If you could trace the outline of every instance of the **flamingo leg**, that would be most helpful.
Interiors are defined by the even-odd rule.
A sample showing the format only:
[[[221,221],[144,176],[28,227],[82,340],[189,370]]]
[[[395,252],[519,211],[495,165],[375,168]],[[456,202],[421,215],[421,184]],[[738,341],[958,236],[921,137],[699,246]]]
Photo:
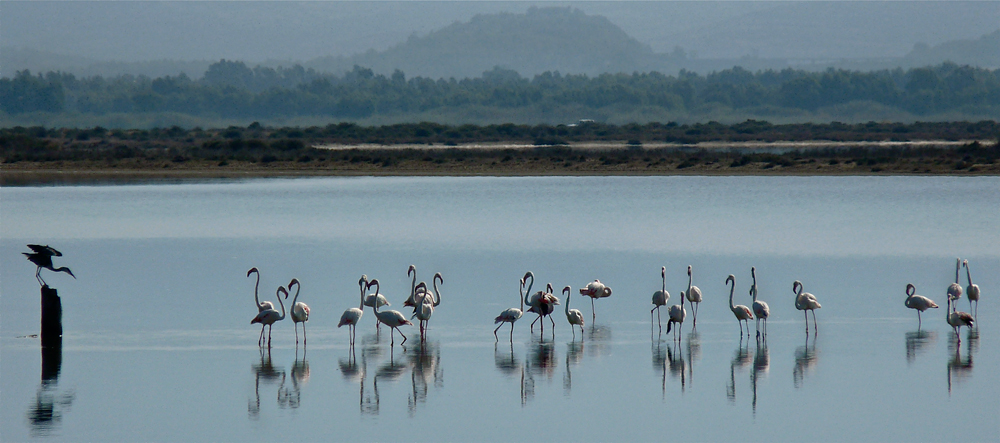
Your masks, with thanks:
[[[307,342],[306,329],[306,325],[303,321],[303,344],[304,346]]]
[[[550,321],[552,324],[553,330],[555,325],[554,323],[554,319],[551,316],[550,314],[549,318],[550,316]]]
[[[540,315],[531,323],[530,330],[533,334],[533,327],[536,322],[541,318],[541,315]]]
[[[402,340],[401,345],[405,344],[406,340],[407,342],[407,338],[400,330],[399,332],[400,334],[403,338],[403,342]],[[396,329],[398,332],[398,327]]]
[[[812,310],[813,315],[814,319],[814,331],[818,333],[818,324],[816,320],[815,311],[816,310]]]
[[[497,343],[498,341],[497,331],[502,327],[503,322],[502,321],[498,327],[494,330],[495,340]],[[513,329],[513,325],[512,323],[512,327]]]
[[[804,312],[805,324],[805,328],[807,334],[808,332],[808,311],[805,311],[804,309],[803,314]]]
[[[510,337],[511,345],[512,343],[513,335],[514,323],[515,322],[511,322]]]
[[[592,296],[592,320],[595,320],[596,318],[596,309],[594,304],[594,300],[595,300]]]

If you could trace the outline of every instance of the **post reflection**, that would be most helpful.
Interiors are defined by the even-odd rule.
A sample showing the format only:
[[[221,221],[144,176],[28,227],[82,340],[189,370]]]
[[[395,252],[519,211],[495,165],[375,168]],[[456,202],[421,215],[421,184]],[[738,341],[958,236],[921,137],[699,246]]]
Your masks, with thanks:
[[[952,354],[947,363],[947,385],[949,396],[952,392],[953,384],[957,384],[962,382],[972,376],[973,362],[973,354],[978,349],[978,331],[974,329],[970,328],[966,348],[966,357],[963,359],[961,355],[961,345],[957,340],[958,338],[955,332],[950,332],[950,338],[948,348]],[[973,336],[975,330],[974,339],[977,343],[973,345]]]
[[[937,338],[937,332],[918,329],[915,331],[905,333],[906,358],[908,364],[912,364],[914,362],[917,355],[925,352],[928,346],[936,342]]]
[[[279,383],[279,378],[283,385],[286,375],[286,371],[281,368],[276,368],[273,364],[269,348],[260,348],[260,361],[253,364],[251,368],[255,376],[255,398],[248,401],[248,414],[251,419],[255,420],[259,419],[261,407],[260,393],[262,384],[267,385],[271,385]],[[279,387],[279,391],[277,395],[279,404],[281,404],[281,392]]]
[[[734,353],[730,366],[730,380],[727,386],[727,399],[731,402],[735,402],[736,397],[735,386],[735,375],[737,368],[741,371],[747,367],[752,360],[749,351],[749,336],[746,342],[745,347],[742,335],[740,341],[738,348]]]
[[[64,412],[70,408],[76,394],[72,391],[60,392],[58,388],[58,380],[61,370],[62,349],[61,340],[57,340],[53,345],[41,348],[41,380],[36,395],[35,402],[28,411],[28,419],[30,423],[32,437],[42,437],[51,435],[61,420]]]
[[[797,348],[795,352],[795,365],[793,371],[793,383],[796,388],[800,388],[804,378],[807,373],[812,371],[817,363],[816,334],[812,336],[812,345],[809,344],[810,337],[807,333],[805,340],[805,345]]]
[[[753,415],[755,416],[756,412],[758,396],[758,381],[761,376],[766,376],[769,371],[770,362],[769,353],[766,340],[760,339],[756,343],[756,351],[753,358],[753,369],[750,375],[751,386],[753,395],[752,404]]]
[[[444,386],[443,371],[440,364],[441,360],[439,341],[422,341],[419,345],[407,351],[410,367],[412,392],[408,399],[409,412],[411,416],[415,413],[418,405],[426,402],[428,392],[431,385],[439,388]]]

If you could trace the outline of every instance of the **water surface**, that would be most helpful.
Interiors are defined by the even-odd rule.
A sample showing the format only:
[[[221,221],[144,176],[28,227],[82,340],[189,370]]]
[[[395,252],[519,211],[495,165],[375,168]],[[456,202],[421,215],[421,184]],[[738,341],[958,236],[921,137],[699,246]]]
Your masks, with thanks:
[[[903,177],[531,177],[527,178],[334,178],[228,181],[159,185],[1,188],[0,272],[0,436],[4,440],[274,440],[296,435],[309,440],[656,440],[947,440],[957,426],[970,440],[996,440],[998,344],[994,295],[1000,266],[1000,180],[993,178]],[[404,327],[408,343],[391,345],[387,328],[377,335],[370,308],[361,320],[356,348],[348,347],[347,328],[335,328],[343,310],[358,304],[358,276],[377,278],[396,310],[411,286],[405,270],[412,262],[422,280],[443,273],[442,300],[423,345],[415,327]],[[585,313],[585,332],[571,332],[560,306],[543,334],[529,332],[530,315],[517,322],[512,343],[505,325],[494,342],[493,317],[518,303],[518,279],[527,269],[536,273],[536,284],[578,288],[597,277],[614,289],[612,297],[598,300],[593,322],[590,300],[574,295],[569,304]],[[902,306],[906,282],[943,305],[945,288],[954,278],[955,257],[968,258],[984,295],[979,328],[954,335],[941,309],[926,312],[919,331],[915,312]],[[34,335],[38,332],[38,287],[23,253],[26,243],[50,244],[64,252],[55,265],[71,267],[79,279],[43,271],[43,276],[62,295],[65,336],[62,350],[44,356]],[[261,270],[261,298],[274,301],[274,288],[295,277],[302,281],[301,299],[312,307],[307,346],[297,345],[290,320],[276,324],[271,351],[258,349],[252,281],[245,272],[254,265]],[[659,268],[665,266],[672,305],[687,286],[687,264],[705,295],[695,332],[689,315],[677,345],[650,326],[650,295],[660,287]],[[767,341],[742,338],[728,306],[727,274],[736,275],[736,302],[749,305],[750,266],[757,267],[761,296],[772,308]],[[793,308],[791,286],[797,279],[820,298],[819,333],[805,334],[802,313]]]

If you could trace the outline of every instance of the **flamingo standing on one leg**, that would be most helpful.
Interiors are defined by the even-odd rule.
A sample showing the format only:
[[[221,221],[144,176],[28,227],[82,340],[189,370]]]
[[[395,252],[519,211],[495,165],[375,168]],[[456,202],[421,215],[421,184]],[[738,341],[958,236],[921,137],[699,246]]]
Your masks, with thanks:
[[[670,306],[668,309],[668,314],[669,318],[666,333],[669,334],[674,323],[678,324],[677,328],[674,329],[674,340],[679,342],[678,336],[678,331],[681,327],[686,317],[686,312],[683,305],[686,293],[682,292],[679,294],[680,300],[680,304]]]
[[[802,292],[804,287],[800,281],[796,280],[793,284],[793,292],[796,293],[795,302],[796,309],[803,311],[806,319],[806,332],[808,335],[808,311],[812,311],[814,318],[814,331],[818,333],[818,327],[815,315],[815,310],[822,307],[818,302],[814,294]]]
[[[921,325],[921,312],[922,312],[930,308],[938,308],[939,306],[933,301],[925,296],[915,295],[915,285],[907,283],[906,290],[907,298],[905,299],[904,304],[907,308],[915,309],[918,313],[918,331]]]
[[[688,289],[686,293],[686,297],[692,307],[693,321],[693,327],[696,327],[697,311],[703,298],[701,290],[696,286],[692,286],[692,266],[689,264],[687,271],[689,278],[689,282]]]
[[[34,252],[30,253],[22,253],[30,261],[36,265],[36,278],[43,287],[47,285],[41,277],[40,272],[42,268],[48,269],[54,272],[64,272],[70,275],[75,279],[75,276],[70,269],[66,267],[54,268],[52,261],[52,256],[62,256],[61,252],[47,245],[39,245],[29,244],[27,246]]]
[[[750,308],[744,305],[734,305],[733,297],[735,286],[735,276],[731,273],[727,278],[726,283],[731,284],[729,303],[730,308],[736,317],[740,326],[740,336],[742,339],[743,327],[743,323],[746,323],[747,337],[749,337],[749,331],[748,320],[754,318]]]
[[[750,291],[750,293],[753,299],[752,308],[754,314],[756,318],[757,335],[758,339],[761,335],[760,330],[760,321],[764,320],[764,336],[766,339],[766,329],[767,331],[766,321],[769,316],[769,307],[766,302],[758,301],[758,289],[756,281],[755,267],[752,267],[751,270],[753,281]]]
[[[284,287],[279,286],[276,291],[276,295],[281,309],[280,313],[273,309],[268,309],[260,312],[251,320],[250,324],[259,323],[268,326],[268,336],[267,343],[269,349],[271,346],[271,333],[274,323],[285,318],[285,312],[281,296],[282,292],[287,299],[288,292]]]
[[[596,280],[588,284],[586,288],[582,288],[579,290],[581,295],[585,295],[591,297],[592,305],[592,320],[596,320],[596,310],[594,304],[594,300],[598,298],[605,298],[612,295],[612,289],[603,284],[598,280]]]
[[[665,266],[661,268],[661,284],[662,282],[661,290],[655,292],[652,296],[652,303],[654,306],[651,310],[651,324],[652,322],[652,314],[654,310],[657,312],[657,322],[659,327],[659,331],[662,335],[662,325],[660,317],[660,312],[659,310],[661,306],[665,306],[669,300],[670,296],[669,292],[665,288],[665,275],[666,269]]]
[[[972,309],[972,303],[975,302],[974,318],[977,318],[978,308],[978,303],[980,296],[980,287],[972,282],[970,269],[968,265],[968,260],[963,260],[963,266],[966,268],[967,274],[968,285],[966,290],[967,296],[970,302],[970,309]]]
[[[363,315],[363,311],[367,279],[367,275],[362,275],[358,282],[360,289],[360,300],[358,308],[350,308],[344,311],[338,324],[338,328],[344,325],[348,325],[350,334],[350,344],[353,348],[355,341],[356,326]]]
[[[947,294],[949,299],[955,301],[961,298],[963,294],[963,290],[959,283],[960,270],[961,264],[961,259],[956,257],[956,273],[955,282],[950,284],[947,289]]]
[[[946,316],[947,323],[952,326],[959,344],[962,342],[959,334],[960,327],[966,326],[971,328],[975,321],[971,315],[965,312],[955,311],[952,305],[953,301],[950,297],[948,300],[948,305],[946,311],[947,315]]]
[[[298,344],[297,327],[298,323],[303,323],[303,344],[306,345],[306,330],[305,325],[309,318],[310,312],[310,308],[305,303],[297,302],[297,300],[301,286],[299,282],[296,278],[293,278],[287,286],[290,290],[294,284],[296,287],[296,292],[291,305],[290,314],[295,328],[296,338],[296,344]]]
[[[499,324],[494,331],[495,338],[498,343],[497,332],[504,322],[511,324],[510,339],[512,343],[512,337],[514,325],[515,322],[522,317],[524,306],[524,293],[526,278],[532,273],[528,272],[525,276],[519,279],[520,286],[519,290],[520,296],[519,295],[520,308],[509,308],[503,311],[500,315],[495,318],[495,324]]]
[[[398,328],[403,325],[412,325],[412,322],[406,319],[404,315],[398,311],[394,310],[384,311],[378,311],[378,306],[371,306],[378,322],[383,323],[390,327],[391,345],[394,345],[394,338],[393,331],[398,331],[403,338],[402,345],[408,339]],[[376,286],[376,295],[379,294],[380,285],[377,279],[373,279],[367,283],[367,287]]]
[[[579,325],[582,337],[584,333],[584,321],[582,312],[577,309],[570,309],[570,297],[572,289],[569,285],[563,288],[563,294],[566,294],[566,298],[567,302],[564,308],[567,319],[573,331],[574,337],[575,340],[575,329],[572,328],[573,325]]]

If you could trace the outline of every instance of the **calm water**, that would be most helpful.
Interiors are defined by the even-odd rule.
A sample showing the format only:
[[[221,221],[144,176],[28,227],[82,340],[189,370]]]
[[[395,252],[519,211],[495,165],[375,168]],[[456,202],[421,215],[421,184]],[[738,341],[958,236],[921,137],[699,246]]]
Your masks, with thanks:
[[[997,440],[1000,354],[996,296],[1000,278],[1000,178],[861,177],[584,177],[580,178],[335,178],[122,186],[1,188],[0,198],[0,440],[460,440],[865,440],[872,441],[953,440],[957,429],[966,441]],[[362,318],[356,348],[349,349],[347,328],[335,328],[343,310],[358,304],[357,279],[363,273],[382,282],[382,291],[398,310],[410,287],[405,268],[415,263],[420,281],[442,272],[442,300],[422,346],[416,327],[403,327],[408,343],[391,345],[387,328],[377,335],[370,308]],[[536,273],[536,286],[581,287],[596,277],[615,289],[611,297],[596,301],[597,321],[592,323],[590,300],[574,296],[569,302],[585,314],[585,333],[571,331],[560,308],[542,335],[529,333],[530,314],[517,323],[512,344],[504,325],[495,344],[493,317],[518,303],[517,280],[527,269]],[[955,257],[968,258],[983,295],[979,329],[961,331],[961,345],[944,319],[944,308],[926,312],[918,332],[916,313],[902,306],[906,282],[943,305],[945,288],[954,278]],[[63,299],[65,337],[62,350],[43,356],[38,343],[39,288],[23,255],[26,243],[50,244],[64,252],[55,265],[71,267],[78,278],[42,271]],[[259,350],[252,301],[254,281],[245,272],[254,265],[261,270],[261,298],[274,300],[274,289],[295,277],[302,281],[300,300],[311,306],[307,346],[296,346],[291,320],[275,324],[271,351]],[[660,286],[659,266],[666,266],[671,305],[686,288],[688,264],[704,294],[695,332],[689,315],[678,345],[650,328],[650,297]],[[772,306],[767,342],[741,338],[728,305],[727,274],[736,274],[736,302],[749,305],[750,266],[757,266],[761,298]],[[791,283],[798,279],[820,299],[819,333],[806,335],[802,314],[794,309]]]

